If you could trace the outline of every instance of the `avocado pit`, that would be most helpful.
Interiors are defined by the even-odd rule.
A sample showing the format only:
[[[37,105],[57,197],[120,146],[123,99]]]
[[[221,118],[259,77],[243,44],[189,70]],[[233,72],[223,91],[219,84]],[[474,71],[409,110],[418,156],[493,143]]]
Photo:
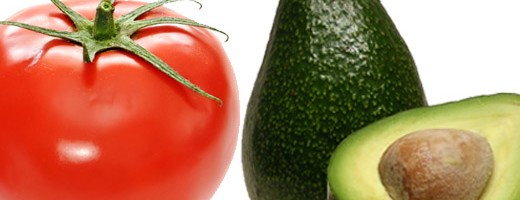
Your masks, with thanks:
[[[391,198],[397,200],[444,200],[448,199],[475,200],[479,198],[484,190],[492,174],[494,161],[491,147],[486,138],[470,131],[454,129],[425,129],[408,134],[394,142],[384,153],[379,164],[379,172],[381,180]]]

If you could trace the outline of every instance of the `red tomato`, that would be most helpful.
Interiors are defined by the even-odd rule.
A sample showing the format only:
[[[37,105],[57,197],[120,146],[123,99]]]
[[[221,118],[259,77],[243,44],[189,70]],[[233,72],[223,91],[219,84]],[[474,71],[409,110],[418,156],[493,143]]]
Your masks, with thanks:
[[[166,200],[209,199],[218,187],[227,170],[236,146],[239,118],[239,106],[236,82],[230,63],[221,45],[222,40],[217,38],[209,31],[202,28],[176,25],[160,25],[143,29],[134,36],[135,41],[156,55],[186,78],[207,92],[221,99],[222,105],[199,94],[182,85],[137,56],[122,50],[111,50],[99,53],[92,63],[83,62],[82,47],[70,42],[12,26],[0,26],[0,200],[119,200]],[[49,4],[26,9],[9,19],[58,30],[75,30],[69,19],[53,5]],[[93,18],[99,1],[65,1],[67,5],[89,19]],[[115,4],[115,17],[125,14],[143,4],[129,1],[122,1]],[[162,6],[142,16],[148,18],[180,15]]]

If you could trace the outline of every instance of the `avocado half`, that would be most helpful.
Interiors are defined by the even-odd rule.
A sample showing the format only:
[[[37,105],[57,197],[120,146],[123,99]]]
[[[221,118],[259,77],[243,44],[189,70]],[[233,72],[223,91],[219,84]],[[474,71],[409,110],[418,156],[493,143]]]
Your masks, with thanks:
[[[394,142],[407,134],[426,129],[456,129],[470,131],[486,138],[490,145],[493,153],[494,163],[491,176],[480,197],[481,200],[511,200],[520,199],[520,175],[518,171],[520,167],[520,95],[503,93],[491,95],[474,97],[455,102],[405,111],[378,121],[350,135],[339,144],[332,156],[328,167],[329,199],[344,200],[359,200],[363,199],[386,200],[392,199],[387,192],[379,176],[378,166],[384,153]]]

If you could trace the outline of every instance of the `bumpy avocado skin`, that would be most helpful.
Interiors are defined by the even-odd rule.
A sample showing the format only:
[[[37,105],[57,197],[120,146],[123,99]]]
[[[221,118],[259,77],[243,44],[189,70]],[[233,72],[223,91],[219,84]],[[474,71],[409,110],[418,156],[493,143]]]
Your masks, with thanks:
[[[408,49],[393,23],[378,0],[280,0],[263,63],[259,72],[247,109],[243,133],[242,154],[244,174],[249,194],[251,199],[284,200],[309,200],[326,198],[326,170],[329,158],[337,144],[352,132],[380,118],[405,110],[427,105],[416,67]]]
[[[418,130],[440,128],[459,129],[471,131],[485,137],[489,142],[493,152],[494,166],[491,177],[480,199],[485,200],[515,200],[520,199],[520,174],[518,170],[520,163],[520,126],[520,95],[504,93],[474,97],[455,102],[427,107],[413,109],[396,114],[377,121],[348,136],[345,140],[340,143],[331,158],[328,168],[328,179],[331,195],[328,199],[343,200],[375,199],[382,200],[392,200],[382,184],[378,171],[378,165],[385,150],[394,142],[405,135]]]

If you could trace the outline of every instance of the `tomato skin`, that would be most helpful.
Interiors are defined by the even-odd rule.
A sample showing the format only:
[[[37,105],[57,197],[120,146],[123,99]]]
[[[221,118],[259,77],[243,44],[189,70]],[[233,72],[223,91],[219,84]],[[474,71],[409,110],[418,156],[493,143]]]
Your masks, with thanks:
[[[0,26],[0,200],[11,200],[108,199],[112,200],[175,199],[209,199],[220,184],[231,161],[236,145],[239,120],[238,90],[232,68],[219,39],[205,29],[193,27],[172,25],[161,25],[143,29],[134,36],[135,41],[156,55],[186,78],[207,92],[221,99],[222,105],[190,90],[138,57],[122,50],[110,50],[99,53],[92,63],[83,62],[82,47],[70,42],[11,26]],[[73,30],[73,24],[51,4],[26,9],[9,19],[58,30]],[[93,18],[98,1],[64,1],[67,5],[89,19]],[[144,3],[128,1],[115,3],[116,17],[129,12]],[[162,7],[148,13],[143,17],[180,16],[174,12]]]

